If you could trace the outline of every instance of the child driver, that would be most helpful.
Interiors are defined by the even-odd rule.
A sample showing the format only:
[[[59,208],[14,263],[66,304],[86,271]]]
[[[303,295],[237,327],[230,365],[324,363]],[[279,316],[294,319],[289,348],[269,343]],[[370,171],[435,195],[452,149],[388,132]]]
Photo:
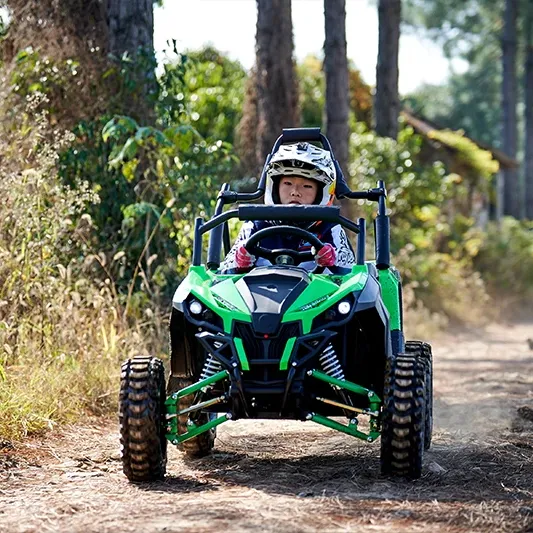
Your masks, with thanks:
[[[267,168],[266,177],[265,204],[304,205],[329,205],[333,203],[336,181],[336,172],[330,152],[304,142],[294,144],[281,145],[279,149],[272,157]],[[316,221],[291,223],[313,233],[324,243],[324,247],[317,252],[315,259],[317,265],[324,267],[337,266],[349,268],[355,264],[354,252],[342,227],[337,224]],[[222,271],[234,269],[238,272],[246,271],[254,266],[261,266],[271,264],[268,260],[261,258],[257,259],[246,250],[244,246],[251,235],[263,228],[289,223],[276,221],[249,221],[244,223],[235,243],[221,266]],[[270,249],[289,248],[302,252],[311,250],[311,245],[298,237],[290,235],[280,235],[270,238],[266,238],[260,243],[262,247]],[[309,270],[315,267],[314,261],[299,265]]]

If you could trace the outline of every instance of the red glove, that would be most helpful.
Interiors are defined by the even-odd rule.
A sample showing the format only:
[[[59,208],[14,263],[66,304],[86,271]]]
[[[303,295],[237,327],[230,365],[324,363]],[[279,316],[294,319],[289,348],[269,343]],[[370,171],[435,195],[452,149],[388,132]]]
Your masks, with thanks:
[[[243,244],[238,247],[235,256],[235,260],[238,268],[248,268],[252,267],[255,262],[256,258],[248,252]]]
[[[320,249],[316,255],[315,259],[318,266],[327,267],[335,265],[336,258],[336,254],[335,249],[332,244],[327,243]]]

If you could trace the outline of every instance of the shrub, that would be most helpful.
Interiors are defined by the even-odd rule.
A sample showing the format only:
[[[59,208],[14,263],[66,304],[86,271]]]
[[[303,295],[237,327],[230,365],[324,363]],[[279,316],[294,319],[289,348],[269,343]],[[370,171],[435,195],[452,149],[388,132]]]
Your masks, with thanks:
[[[530,307],[533,299],[533,221],[519,221],[511,217],[505,217],[500,225],[496,223],[489,223],[486,232],[474,231],[469,233],[470,250],[475,267],[485,281],[491,295],[499,301],[503,312],[512,311],[512,306],[516,306],[518,311],[523,307]]]
[[[402,273],[404,283],[414,294],[413,304],[425,306],[429,313],[443,313],[450,319],[470,322],[473,318],[470,305],[474,302],[481,308],[487,308],[488,298],[481,276],[475,272],[471,255],[465,248],[464,238],[474,225],[474,220],[461,214],[455,207],[456,199],[461,199],[466,193],[465,185],[457,175],[447,173],[442,163],[424,164],[420,157],[423,139],[409,127],[401,129],[397,141],[387,138],[381,138],[359,123],[351,139],[352,160],[349,169],[352,188],[365,189],[375,187],[378,180],[384,180],[388,193],[388,209],[391,216],[391,251],[394,263]],[[375,206],[360,200],[359,209],[369,218],[375,213]]]
[[[33,111],[42,106],[42,100],[31,96],[26,116],[19,117],[23,135],[0,131],[0,156],[6,163],[0,170],[0,316],[0,438],[16,438],[48,428],[56,422],[78,416],[83,412],[100,413],[114,411],[120,361],[128,356],[148,351],[159,355],[166,341],[159,316],[146,306],[142,314],[144,319],[131,327],[125,319],[113,285],[108,278],[95,279],[90,275],[92,264],[106,270],[105,256],[91,246],[92,221],[85,210],[99,199],[85,182],[78,182],[75,190],[62,182],[57,173],[58,155],[71,141],[71,135],[52,131],[44,113],[34,116]]]

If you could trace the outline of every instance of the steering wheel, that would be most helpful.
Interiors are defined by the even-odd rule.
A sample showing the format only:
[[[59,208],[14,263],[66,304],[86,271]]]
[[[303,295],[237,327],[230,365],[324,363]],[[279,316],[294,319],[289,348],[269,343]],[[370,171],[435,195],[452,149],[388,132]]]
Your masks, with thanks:
[[[275,226],[259,230],[248,239],[244,247],[252,255],[259,257],[265,258],[273,264],[284,265],[292,265],[296,266],[303,262],[308,261],[315,260],[315,256],[311,251],[307,252],[301,252],[291,249],[284,248],[271,250],[259,245],[259,242],[268,237],[279,235],[289,235],[298,237],[310,243],[316,252],[322,248],[324,244],[316,235],[306,230],[292,226],[285,225],[283,226]],[[312,273],[322,273],[325,268],[317,265]]]

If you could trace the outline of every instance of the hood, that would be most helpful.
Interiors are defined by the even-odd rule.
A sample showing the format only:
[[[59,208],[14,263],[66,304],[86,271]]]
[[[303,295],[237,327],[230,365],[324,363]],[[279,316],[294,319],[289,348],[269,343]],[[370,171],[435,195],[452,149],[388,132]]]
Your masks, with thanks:
[[[253,325],[256,333],[271,334],[276,332],[284,313],[296,300],[309,285],[310,279],[306,270],[299,268],[277,267],[267,267],[255,269],[241,278],[235,285],[251,313]]]

